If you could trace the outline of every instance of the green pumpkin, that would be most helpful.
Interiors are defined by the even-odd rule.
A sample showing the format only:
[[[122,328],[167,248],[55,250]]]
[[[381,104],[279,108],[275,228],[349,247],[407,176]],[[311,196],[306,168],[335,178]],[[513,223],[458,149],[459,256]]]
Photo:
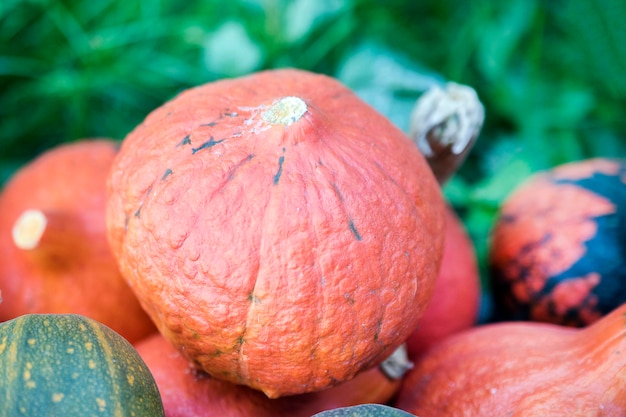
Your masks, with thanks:
[[[311,417],[415,417],[414,415],[393,407],[376,404],[363,404],[354,406],[339,408],[320,412]]]
[[[31,417],[71,417],[76,416],[155,417],[164,416],[163,405],[154,379],[148,368],[130,343],[108,327],[90,318],[75,314],[28,314],[0,324],[0,417],[26,416]]]

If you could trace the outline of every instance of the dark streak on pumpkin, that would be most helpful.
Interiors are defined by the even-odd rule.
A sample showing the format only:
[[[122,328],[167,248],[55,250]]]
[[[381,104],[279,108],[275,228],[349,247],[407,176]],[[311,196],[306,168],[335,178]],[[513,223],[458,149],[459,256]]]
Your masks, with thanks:
[[[247,162],[251,161],[254,157],[256,155],[252,154],[249,154],[245,159],[235,165],[230,171],[228,177],[228,181],[232,180],[235,176],[236,171],[241,167]]]
[[[238,337],[236,341],[238,347],[236,348],[240,349],[240,347],[245,341],[245,339],[243,335],[242,335]]]
[[[284,159],[285,159],[283,154],[279,157],[278,164],[278,168],[277,172],[274,177],[273,181],[274,185],[278,184],[280,178],[282,174]]]
[[[338,197],[340,202],[343,202],[344,200],[344,198],[342,194],[335,183],[332,183],[333,190],[334,190],[337,196]]]
[[[376,330],[374,334],[374,341],[378,341],[379,337],[382,327],[382,322],[383,321],[379,320],[376,325]]]
[[[352,219],[350,219],[349,222],[349,226],[350,230],[353,234],[358,242],[362,240],[362,238],[360,234],[356,228]]]
[[[255,304],[259,304],[261,303],[261,299],[260,299],[252,293],[251,292],[248,296],[248,301]]]
[[[172,170],[168,168],[169,169],[166,169],[162,177],[161,178],[162,181],[166,179],[167,177],[171,175],[173,171]]]
[[[210,148],[224,141],[224,139],[218,140],[216,141],[212,135],[209,140],[198,147],[196,148],[192,148],[192,154],[194,154],[201,150]]]
[[[213,121],[213,122],[206,123],[204,124],[200,124],[200,126],[207,127],[213,127],[217,125],[218,123],[217,121]]]
[[[185,146],[183,145],[191,144],[190,135],[186,135],[181,142],[176,145],[176,147]]]

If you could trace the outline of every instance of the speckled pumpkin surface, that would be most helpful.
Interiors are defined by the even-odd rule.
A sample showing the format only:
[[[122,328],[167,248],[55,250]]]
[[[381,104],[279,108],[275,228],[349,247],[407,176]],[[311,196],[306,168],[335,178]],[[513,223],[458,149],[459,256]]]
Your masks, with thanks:
[[[125,138],[110,174],[107,219],[110,242],[124,275],[163,334],[190,359],[212,376],[259,389],[271,397],[320,390],[347,379],[387,357],[414,329],[431,296],[442,253],[444,207],[439,187],[424,159],[408,137],[342,85],[329,77],[296,70],[275,70],[231,80],[223,80],[188,90],[151,113],[146,120]]]
[[[503,206],[493,232],[490,257],[494,294],[500,318],[521,318],[577,326],[582,326],[591,323],[626,301],[626,161],[614,159],[592,159],[566,164],[533,176],[512,193]]]
[[[27,314],[0,324],[0,417],[38,416],[55,417],[85,417],[90,416],[113,417],[164,417],[163,407],[157,386],[148,368],[132,345],[117,333],[99,322],[84,316],[73,314]]]

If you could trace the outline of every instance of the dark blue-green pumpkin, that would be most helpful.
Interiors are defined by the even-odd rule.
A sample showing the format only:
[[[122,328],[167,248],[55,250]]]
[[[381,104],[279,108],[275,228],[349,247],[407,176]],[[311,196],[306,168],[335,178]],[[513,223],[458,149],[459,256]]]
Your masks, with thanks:
[[[164,416],[163,405],[155,382],[148,368],[130,343],[117,333],[99,322],[84,316],[75,314],[28,314],[0,324],[0,417],[71,417],[76,416],[155,417]]]

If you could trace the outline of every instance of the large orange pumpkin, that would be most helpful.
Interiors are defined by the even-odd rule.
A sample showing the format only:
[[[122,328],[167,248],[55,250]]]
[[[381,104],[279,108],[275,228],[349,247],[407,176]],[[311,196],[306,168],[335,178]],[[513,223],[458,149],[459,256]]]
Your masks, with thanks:
[[[119,144],[109,138],[77,141],[50,149],[20,169],[7,183],[0,196],[0,288],[2,299],[0,306],[0,321],[4,321],[29,313],[74,313],[88,316],[107,325],[132,342],[143,338],[157,330],[122,277],[108,244],[105,229],[106,180]]]
[[[135,346],[156,380],[167,417],[274,417],[279,416],[308,417],[320,411],[366,403],[385,403],[395,395],[401,386],[401,379],[389,379],[377,366],[364,371],[351,380],[337,386],[322,391],[274,399],[270,399],[261,392],[253,389],[214,378],[203,372],[193,368],[187,360],[161,334],[155,334],[142,341]]]
[[[215,377],[263,390],[270,397],[314,391],[332,386],[383,360],[404,341],[416,325],[431,296],[442,253],[444,207],[440,190],[425,160],[408,137],[344,86],[330,77],[289,69],[263,72],[237,79],[223,80],[190,89],[159,108],[126,137],[110,173],[107,218],[110,242],[124,275],[163,334],[201,369]]]

